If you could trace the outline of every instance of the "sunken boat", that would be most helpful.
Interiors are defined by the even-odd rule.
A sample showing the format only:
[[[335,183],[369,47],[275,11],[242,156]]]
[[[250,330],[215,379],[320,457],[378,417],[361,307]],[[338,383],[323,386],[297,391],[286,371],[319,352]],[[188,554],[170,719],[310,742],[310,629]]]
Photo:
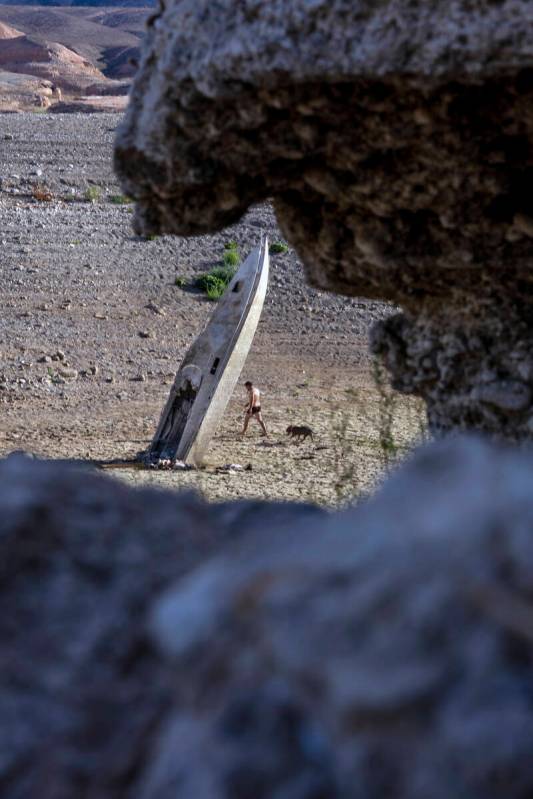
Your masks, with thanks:
[[[155,435],[147,454],[148,459],[153,463],[169,460],[180,461],[193,466],[202,465],[206,451],[221,419],[243,367],[257,328],[266,293],[269,269],[268,241],[265,237],[261,244],[251,252],[233,277],[203,331],[188,350],[177,373]]]

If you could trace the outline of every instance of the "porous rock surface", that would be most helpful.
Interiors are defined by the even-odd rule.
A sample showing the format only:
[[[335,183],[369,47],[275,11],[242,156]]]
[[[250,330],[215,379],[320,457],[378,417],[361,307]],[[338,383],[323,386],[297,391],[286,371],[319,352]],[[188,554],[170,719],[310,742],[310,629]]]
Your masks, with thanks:
[[[251,502],[208,505],[192,494],[130,489],[119,483],[80,467],[29,460],[25,455],[15,455],[0,463],[0,592],[3,611],[0,620],[0,792],[5,799],[59,799],[70,797],[139,797],[139,780],[151,757],[151,748],[179,689],[169,660],[157,654],[146,625],[150,609],[162,590],[227,541],[237,539],[249,526],[261,530],[316,518],[323,514],[315,507]]]
[[[405,352],[429,347],[436,365],[431,377],[410,358],[412,377],[396,383],[411,384],[426,399],[434,431],[473,426],[512,439],[525,437],[533,410],[530,399],[517,410],[507,398],[495,408],[484,387],[473,400],[470,371],[465,377],[461,358],[452,359],[437,339],[450,327],[474,359],[481,326],[488,351],[498,342],[489,321],[494,315],[497,329],[503,326],[507,357],[489,365],[500,383],[495,394],[506,394],[506,384],[520,382],[519,393],[526,397],[533,383],[514,369],[515,349],[531,349],[531,271],[533,224],[533,20],[528,0],[434,0],[422,3],[405,0],[276,0],[266,3],[255,0],[182,0],[168,3],[151,19],[141,67],[135,82],[130,107],[116,145],[116,166],[126,192],[137,199],[136,227],[142,233],[199,233],[225,226],[241,216],[250,204],[273,195],[281,229],[301,255],[313,284],[346,294],[389,299],[405,308],[404,338],[382,326],[376,350],[384,351],[400,345]],[[509,331],[516,318],[524,323],[520,333]],[[449,386],[454,392],[454,415],[450,417]]]
[[[208,507],[192,497],[132,490],[81,471],[14,458],[0,464],[1,619],[0,702],[1,736],[0,787],[6,799],[71,797],[149,799],[380,799],[389,795],[402,799],[523,799],[533,793],[533,600],[533,455],[506,451],[473,439],[452,441],[423,451],[372,500],[356,509],[329,517],[314,510],[246,503]]]

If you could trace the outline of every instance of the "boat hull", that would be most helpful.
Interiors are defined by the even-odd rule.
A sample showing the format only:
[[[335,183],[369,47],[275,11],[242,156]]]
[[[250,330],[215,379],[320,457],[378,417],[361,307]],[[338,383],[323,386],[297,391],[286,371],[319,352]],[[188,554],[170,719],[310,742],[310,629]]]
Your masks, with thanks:
[[[177,374],[148,454],[151,459],[179,460],[195,466],[202,465],[210,442],[220,422],[246,360],[261,314],[267,289],[269,269],[268,242],[265,238],[260,246],[253,250],[234,276],[205,328],[187,352]]]

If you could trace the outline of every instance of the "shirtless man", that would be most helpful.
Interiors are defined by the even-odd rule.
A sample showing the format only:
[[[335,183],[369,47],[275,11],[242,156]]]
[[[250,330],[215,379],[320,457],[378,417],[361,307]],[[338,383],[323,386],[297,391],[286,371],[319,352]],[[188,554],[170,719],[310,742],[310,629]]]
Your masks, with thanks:
[[[248,400],[245,406],[245,416],[243,429],[241,434],[243,438],[246,433],[250,419],[255,418],[261,426],[263,436],[268,436],[267,430],[262,418],[260,400],[260,391],[255,387],[253,385],[251,381],[246,381],[244,385],[248,393]]]

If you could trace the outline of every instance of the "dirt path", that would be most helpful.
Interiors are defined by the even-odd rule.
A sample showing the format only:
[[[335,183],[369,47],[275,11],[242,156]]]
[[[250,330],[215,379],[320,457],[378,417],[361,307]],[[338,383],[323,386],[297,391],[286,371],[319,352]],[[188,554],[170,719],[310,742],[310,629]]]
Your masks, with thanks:
[[[243,256],[256,244],[262,230],[274,241],[281,238],[269,205],[253,208],[239,225],[215,235],[185,239],[163,237],[148,241],[133,235],[130,227],[131,207],[114,202],[120,194],[110,167],[116,115],[6,115],[2,117],[4,139],[0,153],[0,210],[1,240],[0,279],[0,403],[3,421],[0,433],[0,454],[22,448],[44,457],[95,458],[128,457],[148,445],[176,369],[187,347],[204,325],[213,307],[202,294],[176,286],[176,276],[190,281],[219,261],[225,241],[236,240]],[[211,449],[207,471],[182,473],[127,471],[114,472],[119,479],[177,487],[194,485],[211,498],[252,496],[333,503],[346,494],[369,490],[381,473],[385,456],[380,443],[380,403],[366,349],[367,330],[372,322],[391,311],[383,304],[328,295],[306,287],[298,257],[292,251],[272,257],[270,285],[261,323],[242,379],[251,378],[264,392],[265,417],[271,432],[271,442],[262,441],[253,427],[246,441],[238,441],[245,390],[238,388]],[[394,440],[402,452],[419,432],[419,407],[403,398],[395,405]],[[290,423],[308,423],[316,433],[314,444],[293,445],[283,433]],[[227,463],[252,464],[252,472],[220,473],[214,469]],[[46,202],[34,199],[35,185],[46,186],[53,198]]]

